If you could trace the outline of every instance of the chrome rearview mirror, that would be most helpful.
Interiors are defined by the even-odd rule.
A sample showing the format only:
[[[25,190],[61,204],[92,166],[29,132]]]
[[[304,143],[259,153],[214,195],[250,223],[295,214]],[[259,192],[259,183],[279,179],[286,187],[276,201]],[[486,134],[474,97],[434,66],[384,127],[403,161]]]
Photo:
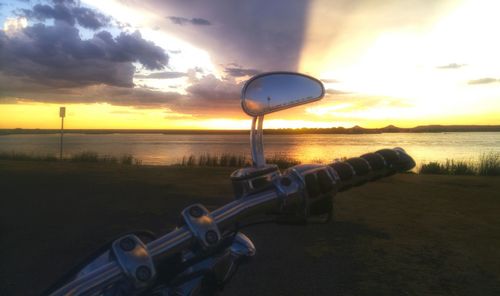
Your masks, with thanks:
[[[253,77],[247,81],[242,91],[241,105],[245,113],[253,117],[251,133],[251,144],[253,164],[253,169],[265,169],[270,166],[266,165],[263,150],[263,131],[262,133],[264,115],[281,110],[320,100],[325,93],[323,84],[317,79],[303,74],[288,72],[272,72],[258,75]]]
[[[263,123],[264,115],[270,113],[319,100],[324,96],[325,91],[322,83],[318,80],[312,77],[298,73],[284,72],[273,72],[258,75],[247,81],[242,91],[241,100],[241,104],[245,113],[253,117],[250,135],[253,166],[239,169],[231,174],[231,178],[236,197],[239,198],[246,195],[260,190],[271,184],[276,177],[280,175],[277,165],[273,164],[266,164],[263,149]]]
[[[256,76],[247,81],[242,91],[242,107],[245,113],[254,117],[260,116],[281,110],[308,103],[319,100],[324,96],[324,88],[322,83],[318,80],[312,77],[301,74],[286,72],[274,72],[272,73],[267,73]]]

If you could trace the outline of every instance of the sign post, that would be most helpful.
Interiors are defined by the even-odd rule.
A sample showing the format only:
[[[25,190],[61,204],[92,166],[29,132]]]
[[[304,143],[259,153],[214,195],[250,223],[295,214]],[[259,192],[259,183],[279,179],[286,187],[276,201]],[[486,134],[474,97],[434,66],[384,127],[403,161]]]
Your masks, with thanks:
[[[60,160],[62,160],[63,148],[63,143],[64,125],[64,119],[66,111],[66,107],[60,107],[60,111],[59,114],[61,118],[61,123],[60,140]]]

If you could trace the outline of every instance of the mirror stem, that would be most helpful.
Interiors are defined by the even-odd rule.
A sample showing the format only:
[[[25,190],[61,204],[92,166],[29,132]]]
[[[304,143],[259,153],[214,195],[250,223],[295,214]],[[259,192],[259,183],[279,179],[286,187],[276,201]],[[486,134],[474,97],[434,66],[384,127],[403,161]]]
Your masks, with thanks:
[[[253,166],[258,168],[265,166],[265,159],[263,149],[263,123],[264,117],[262,114],[261,116],[253,117],[252,122],[252,128],[250,133],[250,137],[252,153]]]

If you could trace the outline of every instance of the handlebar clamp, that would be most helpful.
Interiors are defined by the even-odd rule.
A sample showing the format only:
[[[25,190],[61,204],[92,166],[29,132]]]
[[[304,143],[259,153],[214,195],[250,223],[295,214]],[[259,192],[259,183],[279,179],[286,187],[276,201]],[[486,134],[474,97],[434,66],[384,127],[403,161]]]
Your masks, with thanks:
[[[328,222],[332,218],[333,202],[332,196],[337,190],[337,184],[339,177],[333,169],[327,166],[321,165],[298,165],[285,170],[282,180],[295,180],[290,184],[297,184],[298,188],[292,191],[293,195],[299,195],[295,198],[287,198],[296,202],[286,202],[281,210],[282,217],[279,220],[280,223],[309,223],[313,222],[322,223]],[[286,193],[291,197],[290,191]]]
[[[181,215],[185,223],[202,248],[208,249],[217,245],[221,238],[221,235],[217,225],[214,220],[209,214],[209,212],[203,205],[199,204],[195,204],[186,208],[182,211]]]
[[[135,235],[127,235],[114,241],[112,247],[113,254],[124,273],[131,279],[135,289],[139,290],[148,287],[156,275],[156,272],[152,257],[145,244]]]

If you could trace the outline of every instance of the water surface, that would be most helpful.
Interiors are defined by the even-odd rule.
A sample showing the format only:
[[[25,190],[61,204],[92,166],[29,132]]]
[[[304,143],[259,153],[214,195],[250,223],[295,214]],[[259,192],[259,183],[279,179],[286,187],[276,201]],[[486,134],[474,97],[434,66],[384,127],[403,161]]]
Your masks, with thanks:
[[[500,132],[478,132],[476,133],[396,133],[349,135],[327,134],[283,135],[265,135],[265,153],[269,156],[279,153],[294,157],[304,162],[308,162],[321,160],[330,161],[337,158],[354,156],[384,148],[402,147],[416,159],[417,163],[433,161],[441,161],[449,158],[459,160],[474,160],[482,153],[494,151],[500,153]],[[215,154],[229,153],[250,155],[249,140],[249,135],[184,135],[150,134],[64,134],[64,155],[68,156],[83,151],[93,151],[105,155],[120,156],[124,154],[131,154],[142,160],[143,164],[163,165],[177,163],[186,155]],[[47,154],[58,155],[59,151],[59,135],[55,134],[49,135],[12,135],[0,136],[0,151],[13,151],[43,155]]]

